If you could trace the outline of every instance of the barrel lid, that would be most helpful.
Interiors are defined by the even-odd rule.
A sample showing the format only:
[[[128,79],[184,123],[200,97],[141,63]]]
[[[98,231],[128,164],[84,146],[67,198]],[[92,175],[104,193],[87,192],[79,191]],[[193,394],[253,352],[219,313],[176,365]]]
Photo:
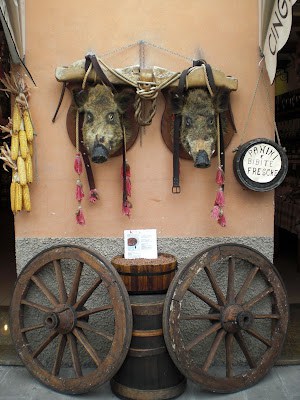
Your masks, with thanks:
[[[236,178],[242,185],[251,190],[262,192],[273,190],[281,184],[287,174],[288,168],[288,160],[285,152],[283,148],[275,142],[269,139],[263,138],[256,138],[241,145],[236,152],[233,162],[233,167]]]

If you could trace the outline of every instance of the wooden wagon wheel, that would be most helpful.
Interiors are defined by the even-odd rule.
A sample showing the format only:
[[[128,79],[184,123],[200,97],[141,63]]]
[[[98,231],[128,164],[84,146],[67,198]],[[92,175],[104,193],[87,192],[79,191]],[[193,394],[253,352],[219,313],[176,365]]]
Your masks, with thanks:
[[[284,341],[288,322],[288,307],[285,289],[278,273],[269,260],[260,253],[246,246],[235,244],[221,244],[201,252],[191,259],[175,277],[170,286],[165,302],[163,320],[165,341],[173,361],[185,376],[210,391],[227,393],[241,390],[255,384],[271,369],[279,355]]]
[[[44,384],[59,392],[76,394],[86,392],[107,381],[114,375],[123,362],[128,351],[132,332],[132,313],[128,294],[123,283],[117,273],[104,258],[97,254],[81,247],[67,245],[51,248],[42,252],[32,259],[20,274],[16,283],[11,305],[11,328],[12,338],[19,356],[29,371]]]

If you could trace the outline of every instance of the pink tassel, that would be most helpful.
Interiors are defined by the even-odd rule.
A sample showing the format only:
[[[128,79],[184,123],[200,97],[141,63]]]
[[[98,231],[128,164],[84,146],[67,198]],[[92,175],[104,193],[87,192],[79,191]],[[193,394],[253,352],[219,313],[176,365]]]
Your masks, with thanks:
[[[74,162],[74,168],[75,172],[79,175],[82,173],[83,167],[82,162],[81,155],[80,153],[76,153],[75,159]]]
[[[84,195],[84,194],[81,181],[78,179],[76,183],[76,199],[77,201],[81,201],[83,199]]]
[[[217,173],[216,176],[216,183],[220,186],[224,184],[225,179],[224,172],[221,167],[218,167]]]
[[[218,220],[219,219],[220,211],[219,206],[217,205],[215,205],[212,210],[211,215],[214,219]]]
[[[79,225],[85,225],[85,220],[83,212],[80,206],[79,207],[76,213],[76,220]]]
[[[219,205],[217,206],[223,207],[225,203],[225,199],[223,190],[221,189],[223,188],[219,188],[219,189],[216,196],[215,205]]]
[[[127,199],[124,203],[123,201],[122,208],[122,210],[123,214],[129,217],[130,217],[131,207],[132,209],[132,205]]]
[[[223,227],[227,226],[226,225],[226,221],[225,217],[223,213],[221,213],[220,217],[218,219],[218,223]]]
[[[98,200],[99,199],[99,195],[96,189],[91,189],[90,192],[89,196],[89,200],[91,203],[95,203],[97,199]]]

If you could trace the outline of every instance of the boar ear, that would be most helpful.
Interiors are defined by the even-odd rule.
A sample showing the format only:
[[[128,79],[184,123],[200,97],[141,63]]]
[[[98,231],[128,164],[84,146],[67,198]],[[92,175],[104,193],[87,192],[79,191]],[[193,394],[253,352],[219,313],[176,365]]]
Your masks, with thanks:
[[[126,88],[121,91],[115,94],[114,97],[116,103],[118,108],[118,111],[122,114],[124,114],[134,103],[136,97],[136,93],[134,89],[130,88]]]
[[[170,90],[169,94],[172,111],[174,114],[178,114],[181,113],[184,103],[184,95],[181,93],[176,89],[172,90]]]
[[[80,91],[75,91],[73,92],[73,96],[75,103],[79,109],[80,108],[81,108],[87,100],[88,95],[88,91],[86,90],[78,90]]]
[[[229,100],[229,91],[219,90],[215,96],[215,105],[216,111],[220,113],[225,111],[228,110]]]

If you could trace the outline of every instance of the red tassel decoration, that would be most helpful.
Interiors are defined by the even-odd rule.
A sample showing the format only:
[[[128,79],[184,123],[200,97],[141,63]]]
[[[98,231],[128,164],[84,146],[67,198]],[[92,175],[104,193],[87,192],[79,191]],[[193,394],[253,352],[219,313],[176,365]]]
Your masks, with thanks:
[[[126,163],[125,180],[126,190],[126,194],[127,196],[131,196],[131,179],[130,181],[131,174],[130,167],[128,163]],[[123,179],[123,166],[121,169],[121,176]]]
[[[223,211],[222,209],[220,215],[218,219],[218,223],[223,227],[227,226],[226,225],[226,220],[224,214],[223,216]]]
[[[91,189],[89,195],[89,200],[91,203],[95,203],[97,199],[98,200],[99,199],[99,195],[96,189]]]
[[[225,199],[224,194],[222,187],[220,187],[218,191],[216,196],[215,205],[218,205],[220,207],[224,207],[225,203]]]
[[[76,182],[76,199],[77,201],[81,201],[83,199],[84,195],[82,184],[80,180],[78,179]]]
[[[80,153],[76,153],[75,159],[74,162],[74,168],[75,172],[79,175],[82,173],[83,169],[82,161],[81,156],[81,154]]]
[[[223,169],[220,167],[219,166],[217,171],[216,178],[216,183],[220,186],[224,184],[225,178]]]
[[[131,207],[132,209],[132,203],[131,205],[130,201],[126,200],[127,201],[123,202],[122,206],[122,210],[123,214],[129,217],[130,217]]]
[[[81,208],[81,206],[79,206],[77,211],[76,214],[76,220],[79,225],[85,225],[85,220],[83,212]]]
[[[220,211],[219,206],[215,205],[213,208],[212,213],[211,211],[211,215],[214,219],[218,220],[219,218]]]

